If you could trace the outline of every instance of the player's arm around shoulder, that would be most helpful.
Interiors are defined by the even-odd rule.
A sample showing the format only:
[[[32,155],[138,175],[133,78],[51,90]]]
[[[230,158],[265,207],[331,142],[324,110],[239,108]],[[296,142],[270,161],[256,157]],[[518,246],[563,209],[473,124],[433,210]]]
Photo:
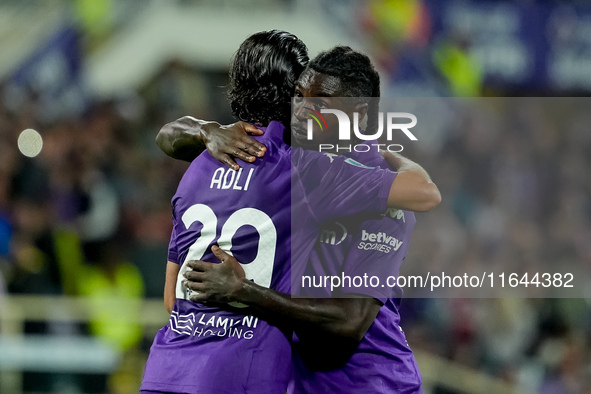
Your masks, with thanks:
[[[238,122],[230,125],[224,126],[216,122],[200,120],[189,116],[185,116],[163,126],[156,137],[156,143],[164,153],[173,158],[190,162],[206,149],[217,160],[236,170],[240,167],[233,159],[237,158],[252,163],[256,157],[262,157],[266,149],[264,145],[248,135],[262,135],[262,131],[255,126],[244,122]]]
[[[211,263],[200,261],[190,261],[187,266],[192,269],[185,273],[186,286],[197,293],[190,298],[195,302],[214,302],[218,303],[239,302],[248,305],[265,320],[288,326],[295,330],[306,330],[333,336],[346,343],[357,345],[372,323],[381,306],[380,301],[369,297],[347,298],[324,298],[320,299],[304,298],[293,298],[289,295],[259,285],[245,278],[244,271],[236,259],[215,245],[211,250],[222,263]]]
[[[426,171],[423,167],[409,159],[397,153],[385,152],[381,152],[391,169],[397,171],[398,173],[392,184],[388,197],[388,206],[405,210],[421,212],[426,212],[433,209],[441,203],[441,195],[439,190]]]
[[[213,122],[202,121],[189,116],[185,116],[163,126],[158,133],[156,137],[156,143],[164,153],[171,157],[176,159],[190,162],[200,154],[205,148],[204,140],[205,128]]]

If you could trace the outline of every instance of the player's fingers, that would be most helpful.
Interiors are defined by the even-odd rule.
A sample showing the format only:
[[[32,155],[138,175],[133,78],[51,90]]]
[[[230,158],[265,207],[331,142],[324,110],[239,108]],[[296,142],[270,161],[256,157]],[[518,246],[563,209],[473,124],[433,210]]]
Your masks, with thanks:
[[[246,151],[245,147],[243,147],[242,150],[238,148],[235,148],[228,152],[231,156],[249,162],[253,162],[256,158],[250,154]]]
[[[190,298],[191,301],[199,303],[205,303],[208,297],[207,295],[203,293],[199,293],[199,294],[192,295]]]
[[[266,146],[253,138],[249,135],[259,135],[259,136],[265,133],[252,124],[240,121],[236,125],[249,136],[244,134],[240,136],[240,142],[244,144],[240,149],[251,155],[258,157],[262,157],[266,151]]]
[[[203,292],[205,289],[204,284],[200,282],[196,282],[185,280],[183,280],[183,285],[187,288],[193,291],[199,292]]]
[[[263,135],[264,133],[263,131],[258,128],[254,125],[246,122],[240,122],[240,124],[245,132],[250,134],[253,135]]]
[[[252,156],[258,157],[262,157],[265,153],[266,149],[265,145],[248,135],[241,133],[237,133],[239,134],[234,134],[230,141],[229,146],[245,153]],[[226,153],[239,157],[232,150]],[[241,159],[245,160],[242,156]]]
[[[223,262],[224,262],[230,258],[233,257],[227,253],[220,248],[216,245],[215,245],[213,246],[212,247],[212,251],[217,258]]]
[[[250,154],[257,157],[263,157],[266,152],[266,146],[253,138],[247,137],[249,138],[243,142],[245,142],[245,146],[243,149]]]
[[[183,275],[187,280],[195,282],[202,282],[204,277],[204,272],[192,271],[186,271]]]
[[[240,167],[234,160],[232,157],[227,154],[223,154],[218,158],[217,158],[219,161],[226,165],[230,168],[237,171]]]
[[[191,260],[187,262],[187,266],[194,270],[195,271],[201,271],[201,272],[205,271],[209,269],[212,263],[204,262],[206,261],[196,260]]]

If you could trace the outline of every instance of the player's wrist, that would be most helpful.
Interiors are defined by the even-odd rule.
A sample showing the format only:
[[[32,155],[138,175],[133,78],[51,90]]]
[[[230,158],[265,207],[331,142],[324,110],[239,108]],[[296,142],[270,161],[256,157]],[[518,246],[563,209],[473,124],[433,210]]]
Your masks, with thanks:
[[[210,143],[212,135],[222,126],[218,123],[213,121],[206,121],[201,124],[196,133],[194,137],[197,143],[204,144],[206,147]]]
[[[232,293],[231,296],[234,301],[243,303],[248,305],[253,302],[255,298],[254,296],[258,290],[258,286],[251,281],[246,278],[241,278],[238,285]]]

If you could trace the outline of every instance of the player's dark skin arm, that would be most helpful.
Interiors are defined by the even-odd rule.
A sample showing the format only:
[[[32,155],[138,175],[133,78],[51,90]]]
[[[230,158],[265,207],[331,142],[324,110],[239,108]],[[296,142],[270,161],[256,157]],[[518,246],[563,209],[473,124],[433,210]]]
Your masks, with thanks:
[[[237,170],[239,166],[233,159],[238,158],[248,162],[254,161],[256,157],[262,157],[266,151],[266,147],[255,139],[248,137],[249,134],[262,136],[263,132],[253,125],[243,122],[238,122],[234,124],[223,126],[216,122],[200,120],[189,116],[185,116],[162,127],[156,138],[156,142],[162,151],[172,158],[191,162],[207,147],[212,156],[229,167]]]
[[[156,138],[157,144],[166,154],[174,158],[188,161],[192,161],[206,146],[212,156],[229,167],[237,170],[240,166],[234,161],[233,157],[252,162],[257,157],[262,157],[266,150],[263,144],[248,136],[248,134],[261,134],[261,131],[254,126],[244,122],[240,122],[227,126],[223,126],[216,122],[205,121],[186,116],[163,126]],[[390,168],[399,172],[391,187],[388,199],[388,206],[401,209],[422,212],[430,211],[442,202],[440,192],[427,173],[420,165],[396,153],[386,152],[382,153]]]
[[[190,261],[187,265],[194,270],[185,273],[187,287],[199,293],[191,297],[192,302],[214,302],[219,303],[240,302],[249,306],[258,317],[272,323],[295,331],[301,341],[302,347],[299,351],[307,362],[316,364],[316,368],[331,368],[344,362],[350,357],[373,322],[381,306],[381,302],[369,297],[312,299],[302,298],[293,298],[289,295],[258,285],[246,279],[243,269],[236,259],[215,246],[211,249],[222,262],[218,264],[201,261]],[[324,357],[319,357],[319,349],[323,350]],[[306,357],[307,352],[316,356]]]
[[[432,181],[428,174],[420,165],[405,157],[397,153],[385,152],[380,152],[392,170],[397,171],[398,173],[390,190],[388,201],[388,206],[399,205],[396,207],[402,206],[408,210],[423,212],[430,211],[441,203],[441,195],[437,186]]]

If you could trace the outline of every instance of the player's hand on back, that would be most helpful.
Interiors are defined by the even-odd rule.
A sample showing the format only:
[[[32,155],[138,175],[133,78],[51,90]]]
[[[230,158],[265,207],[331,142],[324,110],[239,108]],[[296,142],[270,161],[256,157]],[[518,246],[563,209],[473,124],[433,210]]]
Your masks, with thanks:
[[[187,265],[193,270],[185,272],[185,285],[190,289],[198,293],[190,297],[191,301],[198,302],[209,302],[226,303],[236,301],[235,295],[242,288],[242,284],[246,279],[244,270],[238,261],[232,256],[225,252],[217,246],[213,246],[212,251],[222,263],[211,263],[198,260],[189,261]]]
[[[253,162],[257,157],[261,157],[266,153],[266,148],[263,144],[251,137],[251,135],[261,135],[264,133],[255,126],[241,121],[230,125],[217,127],[210,127],[204,136],[204,141],[208,151],[214,158],[237,171],[240,167],[235,160],[237,158],[249,162]]]

